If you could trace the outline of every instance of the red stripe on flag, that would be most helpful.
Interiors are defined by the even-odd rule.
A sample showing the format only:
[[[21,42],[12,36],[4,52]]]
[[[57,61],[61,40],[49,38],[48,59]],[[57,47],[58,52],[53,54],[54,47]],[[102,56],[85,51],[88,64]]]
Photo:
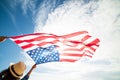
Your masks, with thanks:
[[[40,36],[35,38],[29,39],[28,37],[28,40],[15,40],[16,43],[19,44],[23,42],[27,42],[30,43],[28,42],[39,41],[44,40],[50,38],[56,39],[55,38],[57,37],[53,36]]]
[[[71,56],[82,57],[84,55],[82,54],[75,53],[77,54],[73,53],[74,54],[70,53],[63,53],[59,55],[62,56]]]
[[[34,35],[32,36],[37,35],[42,35],[46,33],[36,33],[32,34],[29,34],[17,36],[13,36],[9,38],[16,39],[21,38],[25,36],[30,36]]]
[[[63,35],[64,38],[68,38],[72,37],[83,34],[88,33],[87,31],[78,31],[80,32],[70,33],[72,34]]]
[[[74,62],[78,60],[70,59],[60,59],[60,62]]]
[[[66,51],[80,51],[81,52],[83,50],[76,48],[67,48],[63,50]]]
[[[101,41],[98,39],[96,39],[94,40],[86,45],[86,46],[90,46],[95,45]]]
[[[84,36],[81,40],[81,42],[83,42],[90,38],[92,36],[89,35]]]
[[[29,45],[22,46],[20,47],[24,49],[29,48],[35,45],[33,44],[27,44]]]

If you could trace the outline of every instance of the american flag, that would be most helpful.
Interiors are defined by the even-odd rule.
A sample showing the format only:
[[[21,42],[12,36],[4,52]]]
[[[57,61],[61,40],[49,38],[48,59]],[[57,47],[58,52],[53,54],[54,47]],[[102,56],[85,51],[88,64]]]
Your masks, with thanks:
[[[58,61],[65,62],[74,62],[79,60],[83,58],[83,57],[88,58],[92,58],[92,57],[96,50],[99,46],[99,44],[100,40],[97,38],[95,38],[89,35],[90,34],[86,31],[79,31],[77,32],[76,32],[65,35],[60,36],[52,34],[44,33],[37,33],[22,35],[18,36],[14,36],[10,38],[13,41],[21,47],[35,62],[37,64],[45,63],[50,62]]]

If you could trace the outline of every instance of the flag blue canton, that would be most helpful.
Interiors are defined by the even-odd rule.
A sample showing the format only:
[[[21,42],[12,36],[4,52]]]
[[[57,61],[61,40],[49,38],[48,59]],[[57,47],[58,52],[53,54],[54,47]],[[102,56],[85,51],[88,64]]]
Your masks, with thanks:
[[[51,62],[59,61],[59,53],[55,45],[53,45],[43,48],[44,47],[39,47],[35,49],[28,51],[27,52],[28,55],[34,60],[36,64],[40,64],[44,63]]]

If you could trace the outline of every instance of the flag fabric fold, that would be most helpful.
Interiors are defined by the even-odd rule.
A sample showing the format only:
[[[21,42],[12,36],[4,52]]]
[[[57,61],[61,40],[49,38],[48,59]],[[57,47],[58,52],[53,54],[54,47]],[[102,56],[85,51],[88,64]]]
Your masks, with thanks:
[[[52,34],[44,33],[37,33],[22,35],[18,36],[14,36],[10,38],[13,41],[21,47],[35,62],[36,64],[40,64],[42,63],[58,61],[63,62],[74,62],[79,60],[84,57],[89,58],[91,58],[95,52],[98,47],[99,47],[99,43],[100,41],[99,39],[89,35],[90,34],[86,31],[80,31],[76,32],[60,36]]]

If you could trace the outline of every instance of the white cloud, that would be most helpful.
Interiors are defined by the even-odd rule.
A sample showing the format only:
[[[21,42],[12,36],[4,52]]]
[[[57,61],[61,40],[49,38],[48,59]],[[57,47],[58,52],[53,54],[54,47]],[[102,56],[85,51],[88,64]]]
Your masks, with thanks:
[[[95,54],[91,60],[87,62],[78,61],[77,63],[50,63],[39,65],[35,72],[31,76],[30,80],[36,79],[53,80],[81,80],[79,79],[86,80],[118,80],[120,79],[119,74],[120,76],[120,67],[119,69],[120,63],[119,65],[120,61],[119,54],[120,50],[119,49],[120,45],[119,41],[120,37],[119,38],[120,32],[120,21],[119,17],[120,11],[119,9],[120,5],[120,1],[118,0],[102,0],[98,1],[94,0],[90,1],[90,3],[87,3],[83,5],[83,1],[82,0],[78,0],[74,1],[75,0],[72,0],[64,2],[64,4],[57,7],[53,12],[49,13],[49,8],[50,10],[52,6],[49,6],[50,4],[47,7],[45,3],[43,5],[45,6],[40,7],[36,17],[35,18],[35,32],[44,32],[58,34],[58,35],[65,34],[72,32],[74,32],[80,30],[86,30],[90,32],[90,34],[96,37],[100,38],[101,41],[100,46],[97,50]],[[43,18],[41,14],[45,14],[43,16]],[[47,18],[44,17],[48,16],[47,17]],[[44,10],[45,8],[45,12]],[[44,25],[43,23],[44,21]]]
[[[114,80],[119,80],[120,78],[119,76],[120,72],[119,74],[120,69],[116,66],[120,66],[117,64],[104,64],[100,65],[102,64],[88,63],[72,63],[68,64],[64,63],[65,64],[61,63],[51,63],[47,64],[39,65],[36,70],[36,72],[35,72],[31,75],[30,80],[35,79],[53,80],[62,80],[60,79],[65,80],[80,80],[78,79],[87,80],[97,80],[95,79],[102,80],[109,80],[107,79]],[[45,68],[46,66],[46,72],[42,72],[45,70],[44,66]]]
[[[48,18],[49,13],[54,10],[52,9],[55,7],[56,1],[56,0],[53,1],[49,0],[44,0],[42,4],[41,4],[36,12],[36,14],[34,18],[35,28],[36,31],[41,31],[43,27],[46,23],[46,21]]]
[[[26,14],[29,9],[34,15],[35,11],[35,6],[36,0],[21,0],[22,4],[23,13]]]
[[[55,12],[50,13],[46,12],[50,15],[48,15],[48,19],[46,20],[46,24],[41,26],[41,25],[38,24],[42,22],[41,21],[42,17],[38,17],[41,16],[41,14],[38,13],[36,19],[39,20],[35,23],[37,24],[35,30],[35,32],[40,32],[41,28],[43,27],[42,33],[43,32],[45,32],[59,34],[64,34],[80,30],[85,30],[89,31],[92,35],[100,38],[102,46],[103,47],[99,48],[104,50],[100,50],[102,54],[103,53],[105,48],[107,52],[113,53],[109,50],[112,50],[113,52],[117,49],[118,52],[119,50],[115,47],[119,47],[120,46],[118,42],[120,37],[118,36],[120,31],[119,30],[119,17],[116,17],[119,15],[120,11],[119,9],[118,9],[120,5],[119,4],[119,0],[111,1],[113,0],[107,0],[105,1],[104,0],[97,2],[91,1],[91,2],[87,4],[82,6],[81,2],[77,1],[72,1],[66,2],[62,5],[58,7],[53,11]],[[85,12],[89,12],[90,8],[92,9],[90,10],[94,10],[93,12],[89,14]],[[107,48],[108,46],[112,46],[108,48]],[[92,5],[94,7],[91,7]]]
[[[29,10],[34,14],[35,12],[35,6],[36,8],[35,4],[36,6],[36,0],[12,0],[14,1],[9,1],[10,5],[10,6],[14,11],[16,8],[17,7],[20,5],[23,11],[23,14],[26,15]]]

